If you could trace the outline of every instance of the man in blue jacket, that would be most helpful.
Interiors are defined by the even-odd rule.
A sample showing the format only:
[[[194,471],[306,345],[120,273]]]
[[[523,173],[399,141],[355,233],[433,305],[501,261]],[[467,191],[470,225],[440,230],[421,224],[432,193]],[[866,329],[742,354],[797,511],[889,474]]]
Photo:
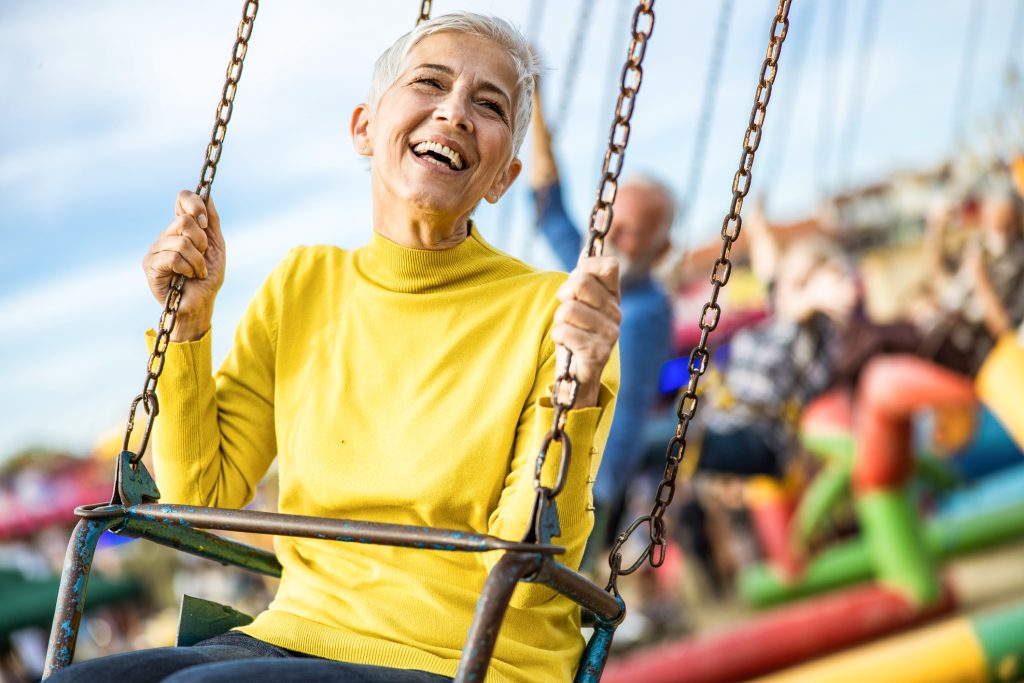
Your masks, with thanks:
[[[621,383],[613,423],[594,489],[595,507],[595,524],[584,565],[592,566],[596,555],[617,530],[620,503],[644,453],[644,426],[648,412],[657,396],[660,369],[671,353],[671,309],[668,296],[652,276],[653,265],[670,250],[670,230],[676,214],[676,202],[670,189],[656,179],[642,177],[620,184],[614,206],[613,219],[605,244],[605,252],[617,257],[620,263],[622,320],[620,334]],[[529,179],[536,206],[538,227],[566,271],[575,268],[585,237],[566,213],[550,133],[542,115],[538,88],[535,92],[532,126],[533,153]]]

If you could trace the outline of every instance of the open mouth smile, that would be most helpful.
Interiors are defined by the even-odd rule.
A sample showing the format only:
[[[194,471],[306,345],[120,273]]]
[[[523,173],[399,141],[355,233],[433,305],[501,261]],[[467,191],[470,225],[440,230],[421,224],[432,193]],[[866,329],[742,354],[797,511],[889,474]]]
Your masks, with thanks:
[[[441,143],[433,141],[423,141],[410,145],[410,149],[416,157],[438,167],[457,172],[465,169],[465,163],[460,153]]]

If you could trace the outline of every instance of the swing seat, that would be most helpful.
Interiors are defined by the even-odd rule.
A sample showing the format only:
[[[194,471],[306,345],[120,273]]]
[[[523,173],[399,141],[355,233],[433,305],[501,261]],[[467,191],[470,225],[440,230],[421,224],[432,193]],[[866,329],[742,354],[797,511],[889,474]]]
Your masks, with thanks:
[[[251,623],[254,618],[229,606],[212,601],[194,597],[186,594],[182,598],[177,635],[176,646],[180,647],[191,646],[203,640],[225,633],[233,628]]]

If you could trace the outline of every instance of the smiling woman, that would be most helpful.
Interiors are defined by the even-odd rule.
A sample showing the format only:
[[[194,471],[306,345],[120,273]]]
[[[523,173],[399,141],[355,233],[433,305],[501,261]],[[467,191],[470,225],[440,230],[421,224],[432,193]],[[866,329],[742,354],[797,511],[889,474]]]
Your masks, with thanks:
[[[226,248],[215,204],[187,191],[178,195],[172,220],[142,262],[153,294],[162,303],[175,275],[188,276],[159,389],[160,416],[154,456],[163,503],[241,508],[276,456],[279,462],[281,513],[455,530],[456,534],[542,541],[530,527],[538,490],[564,487],[558,506],[565,565],[577,567],[593,520],[591,490],[612,416],[619,375],[615,347],[620,319],[617,263],[613,258],[584,257],[571,275],[539,272],[484,243],[470,217],[480,201],[498,202],[522,169],[517,154],[529,118],[536,65],[523,37],[503,20],[460,12],[422,23],[378,59],[368,101],[355,107],[350,123],[354,149],[370,161],[374,228],[368,245],[350,252],[328,246],[296,248],[268,278],[239,325],[231,353],[218,371],[211,369],[211,325],[214,302],[223,281]],[[334,542],[317,538],[277,537],[275,546],[283,577],[274,602],[249,625],[192,646],[130,653],[76,665],[49,679],[63,681],[438,681],[455,674],[477,600],[498,556]],[[566,681],[572,678],[582,647],[579,607],[542,584],[522,584],[512,597],[487,681]],[[551,444],[535,485],[539,449],[555,416],[550,385],[562,350],[570,351],[577,388],[558,443]],[[564,472],[557,471],[563,443],[573,444]]]

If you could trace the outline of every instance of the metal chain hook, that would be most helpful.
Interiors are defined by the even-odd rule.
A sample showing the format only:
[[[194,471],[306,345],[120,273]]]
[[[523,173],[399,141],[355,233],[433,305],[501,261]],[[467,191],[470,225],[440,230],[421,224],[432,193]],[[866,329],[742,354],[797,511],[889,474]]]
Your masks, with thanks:
[[[710,354],[707,348],[710,333],[717,327],[721,312],[718,301],[721,289],[727,284],[732,269],[731,250],[739,236],[742,226],[741,212],[743,201],[750,189],[754,156],[760,144],[762,130],[778,66],[782,45],[788,32],[791,0],[779,0],[777,12],[772,22],[769,42],[755,94],[754,103],[743,139],[741,159],[732,184],[732,200],[721,229],[722,249],[714,264],[710,278],[712,289],[709,299],[702,310],[699,323],[701,335],[689,358],[690,377],[677,409],[678,424],[666,451],[666,465],[651,513],[640,517],[618,536],[609,554],[610,578],[606,590],[617,596],[617,577],[634,573],[648,560],[651,566],[656,568],[664,562],[667,544],[664,515],[674,496],[679,467],[685,455],[687,431],[698,404],[697,385],[710,364]],[[623,568],[622,549],[636,529],[646,523],[650,526],[649,540],[635,561]]]
[[[208,200],[222,150],[228,124],[231,118],[234,100],[252,30],[259,6],[259,0],[246,0],[226,72],[226,78],[216,110],[215,120],[196,191],[204,202]],[[141,460],[147,447],[157,413],[156,388],[164,367],[166,353],[176,322],[186,280],[184,276],[177,274],[172,279],[165,301],[152,351],[147,364],[147,375],[142,391],[132,402],[123,442],[123,450],[128,450],[135,423],[135,417],[138,406],[142,404],[148,415],[144,435],[137,452],[133,454],[130,463],[134,468]]]

